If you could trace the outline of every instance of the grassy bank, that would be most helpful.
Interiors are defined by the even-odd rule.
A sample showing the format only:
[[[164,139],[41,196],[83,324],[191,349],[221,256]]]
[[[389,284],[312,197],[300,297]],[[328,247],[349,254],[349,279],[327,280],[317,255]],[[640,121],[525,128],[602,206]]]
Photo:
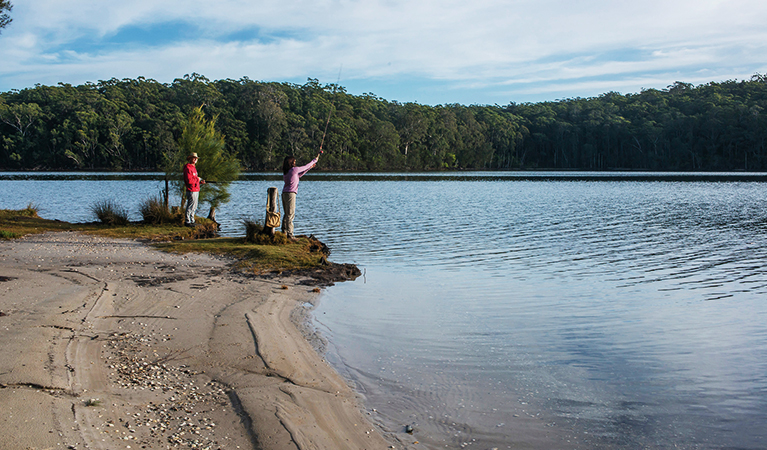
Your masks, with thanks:
[[[41,218],[34,206],[30,205],[24,210],[0,210],[0,239],[16,239],[27,235],[52,231],[72,231],[113,238],[140,239],[161,250],[175,253],[202,252],[232,257],[237,261],[232,265],[236,270],[259,273],[308,270],[325,268],[329,266],[325,258],[329,252],[325,245],[313,238],[303,236],[295,241],[287,241],[278,233],[277,239],[261,238],[258,243],[248,242],[246,238],[212,237],[216,235],[216,223],[202,218],[198,219],[200,227],[192,228],[184,227],[177,224],[163,224],[155,225],[133,222],[122,225],[107,225],[100,223],[87,223],[77,224]]]

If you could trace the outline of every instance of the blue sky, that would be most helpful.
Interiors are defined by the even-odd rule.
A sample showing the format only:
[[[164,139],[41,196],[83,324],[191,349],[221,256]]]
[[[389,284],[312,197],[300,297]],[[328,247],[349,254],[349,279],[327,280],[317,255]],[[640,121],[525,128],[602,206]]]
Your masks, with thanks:
[[[13,21],[0,35],[0,91],[60,83],[79,84],[101,80],[144,77],[167,83],[186,74],[199,73],[212,80],[228,78],[303,83],[310,77],[329,84],[339,81],[352,94],[373,93],[388,100],[429,104],[504,104],[594,96],[611,91],[630,93],[646,88],[663,89],[677,81],[697,84],[735,79],[749,79],[754,73],[767,73],[767,3],[763,0],[582,0],[305,0],[220,0],[212,3],[195,0],[126,0],[119,2],[84,0],[14,0]]]

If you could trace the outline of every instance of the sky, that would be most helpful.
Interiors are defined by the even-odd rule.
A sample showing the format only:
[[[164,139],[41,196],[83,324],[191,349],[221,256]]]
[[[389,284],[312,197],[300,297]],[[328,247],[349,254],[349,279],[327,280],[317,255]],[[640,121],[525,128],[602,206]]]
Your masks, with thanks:
[[[211,80],[248,78],[257,81],[273,81],[303,84],[311,77],[322,84],[339,83],[352,95],[374,94],[387,100],[432,105],[457,103],[497,105],[597,96],[606,92],[635,93],[649,88],[664,89],[678,81],[700,85],[711,81],[748,80],[755,74],[767,74],[767,3],[763,0],[287,0],[124,0],[119,2],[88,0],[13,0],[12,23],[0,31],[0,92],[62,82],[75,85],[102,80],[145,77],[165,84],[194,72]]]

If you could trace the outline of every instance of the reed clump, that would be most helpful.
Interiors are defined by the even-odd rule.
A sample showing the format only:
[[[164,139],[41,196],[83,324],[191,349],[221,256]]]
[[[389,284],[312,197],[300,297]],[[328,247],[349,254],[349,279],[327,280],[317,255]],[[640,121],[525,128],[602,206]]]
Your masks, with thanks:
[[[147,199],[140,204],[139,209],[141,215],[144,223],[156,225],[161,224],[179,223],[182,219],[182,215],[179,208],[175,208],[175,211],[167,207],[163,200],[155,196]]]
[[[91,208],[93,214],[101,224],[112,226],[124,226],[129,224],[128,215],[128,211],[113,200],[110,199],[97,201]]]

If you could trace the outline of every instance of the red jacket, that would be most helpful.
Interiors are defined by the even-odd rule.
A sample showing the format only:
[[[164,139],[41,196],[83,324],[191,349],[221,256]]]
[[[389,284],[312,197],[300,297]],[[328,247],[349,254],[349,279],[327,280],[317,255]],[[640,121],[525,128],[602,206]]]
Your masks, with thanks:
[[[184,166],[183,171],[183,176],[187,191],[194,192],[200,192],[200,178],[198,175],[196,168],[194,164],[189,163]]]

